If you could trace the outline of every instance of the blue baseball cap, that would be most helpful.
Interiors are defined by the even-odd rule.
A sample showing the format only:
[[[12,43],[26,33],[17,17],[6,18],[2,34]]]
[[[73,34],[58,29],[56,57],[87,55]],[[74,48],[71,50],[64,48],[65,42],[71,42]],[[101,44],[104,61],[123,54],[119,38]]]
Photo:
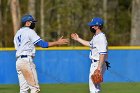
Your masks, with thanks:
[[[91,22],[88,23],[88,26],[103,26],[104,22],[102,18],[98,17],[96,17],[92,19]]]
[[[24,15],[21,20],[21,22],[27,22],[28,21],[37,22],[33,17],[32,15]]]

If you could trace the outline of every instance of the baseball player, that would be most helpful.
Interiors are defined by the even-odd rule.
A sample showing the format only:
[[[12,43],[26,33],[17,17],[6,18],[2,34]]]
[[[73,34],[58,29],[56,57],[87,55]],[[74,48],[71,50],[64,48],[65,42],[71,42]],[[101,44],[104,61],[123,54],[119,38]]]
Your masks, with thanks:
[[[29,88],[30,89],[30,93],[38,93],[40,90],[38,82],[38,80],[35,65],[33,62],[33,58],[35,57],[35,46],[39,46],[43,48],[47,48],[51,46],[66,44],[68,43],[68,41],[67,39],[63,39],[63,37],[62,37],[56,41],[52,42],[46,42],[41,39],[33,29],[35,28],[35,25],[37,21],[34,19],[32,15],[24,15],[21,20],[22,26],[17,32],[15,36],[14,37],[14,43],[16,51],[16,57],[17,59],[16,64],[16,68],[18,75],[19,82],[20,88],[20,93],[28,93]]]
[[[94,32],[94,35],[91,41],[88,41],[84,40],[77,35],[79,34],[73,33],[71,34],[71,38],[77,41],[86,46],[90,46],[90,54],[89,56],[92,62],[91,64],[89,76],[89,87],[90,93],[99,93],[100,91],[100,83],[98,84],[96,84],[92,81],[91,76],[92,75],[93,75],[95,70],[97,70],[101,71],[102,76],[103,75],[106,69],[105,61],[107,60],[107,56],[108,46],[105,34],[101,31],[103,27],[104,22],[103,19],[99,18],[100,17],[97,17],[93,18],[91,22],[88,23],[89,28],[90,26],[90,30],[93,34]]]

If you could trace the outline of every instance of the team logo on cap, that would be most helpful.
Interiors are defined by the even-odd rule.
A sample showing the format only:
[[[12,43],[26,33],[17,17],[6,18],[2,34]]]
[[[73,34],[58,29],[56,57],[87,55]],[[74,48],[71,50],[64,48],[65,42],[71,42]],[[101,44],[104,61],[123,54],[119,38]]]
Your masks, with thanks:
[[[100,23],[96,22],[97,25]]]

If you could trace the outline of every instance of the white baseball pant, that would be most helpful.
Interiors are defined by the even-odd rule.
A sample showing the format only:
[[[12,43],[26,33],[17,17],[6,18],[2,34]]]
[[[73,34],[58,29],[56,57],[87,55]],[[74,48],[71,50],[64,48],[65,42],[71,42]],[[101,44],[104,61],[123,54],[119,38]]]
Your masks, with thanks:
[[[40,91],[38,82],[36,70],[35,65],[33,62],[33,60],[31,56],[28,56],[24,58],[18,57],[20,58],[17,58],[16,64],[16,68],[18,75],[19,82],[20,88],[20,93],[28,93],[29,88],[30,89],[30,93],[38,93]]]
[[[89,87],[90,93],[99,93],[101,90],[100,84],[94,84],[91,79],[91,76],[97,68],[99,61],[94,62],[94,60],[92,60],[91,67],[90,67],[89,80]],[[103,67],[102,73],[103,75],[106,69],[106,64],[104,62]]]

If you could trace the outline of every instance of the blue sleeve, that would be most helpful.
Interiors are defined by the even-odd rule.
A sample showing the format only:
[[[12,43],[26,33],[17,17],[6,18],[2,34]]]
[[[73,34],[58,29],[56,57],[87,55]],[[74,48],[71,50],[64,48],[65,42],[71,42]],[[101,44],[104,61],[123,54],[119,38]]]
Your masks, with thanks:
[[[41,40],[39,41],[38,41],[35,45],[39,46],[43,48],[48,48],[48,42],[46,42],[42,40]]]

